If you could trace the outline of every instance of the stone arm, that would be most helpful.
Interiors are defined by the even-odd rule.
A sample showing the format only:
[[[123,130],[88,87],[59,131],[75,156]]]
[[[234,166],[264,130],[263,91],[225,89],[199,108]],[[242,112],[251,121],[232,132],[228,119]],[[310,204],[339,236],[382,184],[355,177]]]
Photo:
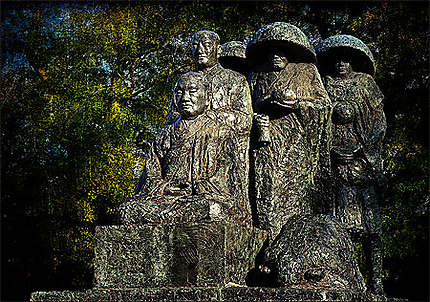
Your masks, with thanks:
[[[226,106],[221,107],[208,111],[212,118],[225,126],[230,128],[240,136],[248,136],[252,125],[252,114],[253,116],[251,96],[248,84],[243,76],[231,78],[231,84],[230,82],[231,89],[227,91],[228,93],[227,97],[230,99]]]
[[[310,173],[310,179],[313,184],[311,189],[312,203],[312,210],[316,213],[326,213],[331,207],[334,201],[334,196],[328,192],[331,192],[330,188],[333,184],[332,180],[331,159],[330,155],[332,136],[331,125],[332,105],[322,81],[319,73],[313,64],[308,64],[302,77],[303,84],[306,89],[297,89],[297,115],[305,130],[307,140],[310,147],[310,155],[312,159],[312,167]]]
[[[369,127],[365,132],[366,136],[362,138],[364,142],[363,147],[366,157],[374,172],[380,172],[382,169],[382,160],[381,158],[382,142],[385,136],[387,125],[382,103],[384,96],[375,82],[371,75],[363,74],[362,81],[362,93],[368,107],[369,107],[368,114],[367,123]]]
[[[250,89],[246,80],[245,77],[241,76],[237,84],[231,93],[233,94],[232,111],[235,116],[237,120],[236,124],[239,126],[235,129],[239,129],[242,134],[242,131],[248,134],[251,128],[252,124],[252,115],[253,117],[252,103]]]
[[[135,196],[140,195],[163,195],[165,187],[169,184],[167,181],[163,179],[162,166],[161,161],[163,156],[165,152],[161,146],[169,139],[168,130],[166,126],[157,134],[154,140],[151,144],[150,150],[148,152],[145,161],[145,167],[143,172],[140,177],[139,181],[134,193]]]
[[[311,173],[313,178],[318,172],[327,174],[330,169],[330,162],[329,158],[331,143],[331,119],[332,105],[316,67],[312,64],[307,64],[305,71],[302,76],[302,85],[296,91],[298,116],[306,132],[307,137],[310,147],[313,165]]]

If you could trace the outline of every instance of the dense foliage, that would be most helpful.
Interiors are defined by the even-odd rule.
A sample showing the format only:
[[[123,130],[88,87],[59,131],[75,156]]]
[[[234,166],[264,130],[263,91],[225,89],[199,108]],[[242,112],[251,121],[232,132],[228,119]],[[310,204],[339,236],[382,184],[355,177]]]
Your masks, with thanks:
[[[385,110],[389,122],[384,152],[388,189],[383,206],[386,286],[388,294],[418,299],[428,298],[428,204],[430,199],[428,177],[428,36],[428,8],[426,3],[378,2],[327,2],[288,2],[220,4],[206,3],[103,4],[99,5],[67,4],[58,2],[29,4],[6,2],[2,4],[1,101],[1,127],[2,277],[2,299],[27,299],[31,291],[46,289],[90,288],[92,275],[93,235],[95,225],[113,223],[116,206],[130,198],[144,162],[144,152],[157,129],[163,125],[172,88],[178,76],[191,69],[189,41],[192,33],[200,29],[210,29],[218,32],[223,42],[245,39],[262,25],[277,21],[291,22],[303,30],[314,44],[333,34],[351,34],[363,40],[373,50],[377,63],[376,80],[386,97]]]

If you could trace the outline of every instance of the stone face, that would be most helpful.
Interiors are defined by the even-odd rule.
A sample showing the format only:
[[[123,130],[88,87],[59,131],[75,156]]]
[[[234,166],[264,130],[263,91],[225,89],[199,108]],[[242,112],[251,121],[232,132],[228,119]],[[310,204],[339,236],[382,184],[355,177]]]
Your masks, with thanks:
[[[274,301],[351,301],[374,302],[406,302],[406,299],[386,298],[388,297],[359,293],[348,291],[310,290],[283,288],[236,287],[224,288],[216,288],[212,287],[204,288],[198,288],[154,288],[132,289],[108,289],[104,290],[98,289],[79,292],[73,291],[39,292],[33,293],[30,299],[31,302],[108,302],[179,301]]]
[[[174,107],[180,115],[173,123],[168,125],[157,134],[148,153],[145,164],[145,168],[133,199],[120,206],[121,222],[125,224],[150,223],[182,223],[206,221],[225,221],[243,223],[252,219],[248,200],[247,187],[248,161],[247,154],[251,116],[244,116],[245,120],[237,120],[229,108],[210,109],[210,94],[209,87],[220,84],[221,77],[215,83],[211,83],[200,73],[187,73],[180,77],[175,87]],[[227,92],[246,101],[250,97],[243,77],[243,85]],[[231,76],[236,74],[232,71],[227,71],[219,67],[218,71]],[[225,101],[228,96],[222,95],[220,100]]]
[[[197,71],[182,75],[176,83],[165,127],[156,135],[146,158],[145,167],[133,199],[120,207],[122,225],[97,227],[96,233],[94,289],[80,292],[64,291],[32,293],[31,301],[87,301],[387,301],[401,301],[384,297],[381,281],[382,256],[379,202],[381,195],[381,144],[386,126],[382,106],[382,94],[372,78],[375,66],[373,57],[366,45],[354,37],[341,35],[325,39],[318,49],[320,69],[324,74],[323,82],[317,70],[315,52],[304,33],[291,24],[276,22],[263,27],[255,33],[245,46],[242,42],[233,41],[220,46],[220,37],[212,31],[199,31],[192,37],[192,51]],[[366,287],[355,260],[354,249],[348,231],[367,235],[368,239],[363,246],[370,248],[371,276],[371,293],[366,293]],[[315,213],[332,212],[335,217]],[[246,285],[265,285],[269,287],[246,287]],[[248,82],[242,74],[248,74]]]
[[[165,224],[161,225],[111,226],[98,227],[96,233],[95,262],[95,287],[102,288],[184,286],[223,286],[231,282],[237,284],[244,284],[246,276],[253,266],[255,257],[265,238],[265,232],[254,228],[223,223],[204,223],[200,224],[176,225]]]
[[[285,224],[277,238],[273,241],[265,251],[264,260],[264,266],[268,268],[276,281],[277,285],[295,288],[308,289],[350,290],[354,292],[365,292],[366,288],[355,258],[354,247],[348,234],[341,224],[332,217],[324,215],[293,217]]]
[[[251,224],[251,211],[248,198],[249,146],[249,137],[252,120],[252,110],[250,92],[245,77],[237,72],[223,68],[218,62],[219,36],[215,33],[210,31],[199,31],[193,36],[192,43],[193,54],[198,72],[188,73],[181,76],[175,86],[169,111],[167,125],[156,136],[148,153],[145,164],[145,170],[142,174],[133,199],[120,207],[121,224],[155,223],[180,223],[214,221],[225,221],[241,224],[246,223]]]

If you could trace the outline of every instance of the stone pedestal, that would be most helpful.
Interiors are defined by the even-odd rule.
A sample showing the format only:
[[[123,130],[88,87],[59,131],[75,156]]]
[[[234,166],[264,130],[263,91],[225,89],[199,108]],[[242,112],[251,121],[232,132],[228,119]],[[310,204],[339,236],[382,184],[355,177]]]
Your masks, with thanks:
[[[373,302],[407,302],[405,299],[390,298],[362,293],[356,293],[349,291],[337,291],[323,290],[301,289],[279,288],[241,287],[226,287],[222,288],[208,287],[203,288],[197,287],[179,287],[177,288],[152,288],[130,289],[109,289],[107,290],[97,289],[79,292],[68,291],[54,292],[37,292],[32,294],[30,302],[119,302],[180,301],[226,301],[230,302],[249,301],[348,301]]]
[[[207,286],[222,287],[230,283],[245,285],[246,275],[254,265],[255,258],[265,239],[265,231],[250,227],[236,225],[220,222],[179,225],[166,224],[162,225],[104,226],[97,228],[96,233],[95,260],[94,265],[95,273],[95,288],[125,288],[179,286]]]
[[[97,227],[96,234],[94,288],[82,291],[64,291],[36,292],[31,295],[30,302],[132,302],[163,301],[331,301],[377,301],[392,302],[405,300],[382,297],[360,292],[334,290],[289,288],[245,287],[246,274],[253,268],[255,257],[265,240],[266,232],[258,229],[218,222],[207,223],[179,225],[156,225],[110,226]]]

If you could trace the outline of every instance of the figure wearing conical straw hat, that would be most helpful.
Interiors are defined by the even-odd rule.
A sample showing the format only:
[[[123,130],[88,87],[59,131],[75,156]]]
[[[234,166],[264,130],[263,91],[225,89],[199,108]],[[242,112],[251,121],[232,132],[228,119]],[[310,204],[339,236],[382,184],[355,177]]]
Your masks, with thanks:
[[[375,66],[373,56],[369,49],[361,40],[349,35],[338,35],[327,38],[317,46],[317,55],[325,87],[333,103],[332,128],[332,148],[331,152],[333,172],[337,185],[335,189],[336,201],[332,210],[334,214],[344,225],[354,237],[363,238],[363,244],[370,266],[370,290],[377,294],[383,294],[383,289],[381,277],[382,271],[381,217],[379,205],[381,200],[385,182],[382,172],[382,162],[381,155],[382,141],[385,135],[386,123],[382,102],[384,97],[372,77],[375,71]]]
[[[255,210],[256,224],[261,228],[269,230],[269,241],[274,239],[290,216],[306,214],[313,212],[312,196],[324,173],[329,173],[329,164],[322,165],[321,157],[329,158],[329,117],[331,105],[315,64],[315,53],[306,36],[296,27],[288,23],[277,22],[265,26],[257,31],[247,45],[246,54],[253,67],[253,71],[247,79],[250,84],[255,116],[254,120],[255,136],[252,153],[251,194]]]

